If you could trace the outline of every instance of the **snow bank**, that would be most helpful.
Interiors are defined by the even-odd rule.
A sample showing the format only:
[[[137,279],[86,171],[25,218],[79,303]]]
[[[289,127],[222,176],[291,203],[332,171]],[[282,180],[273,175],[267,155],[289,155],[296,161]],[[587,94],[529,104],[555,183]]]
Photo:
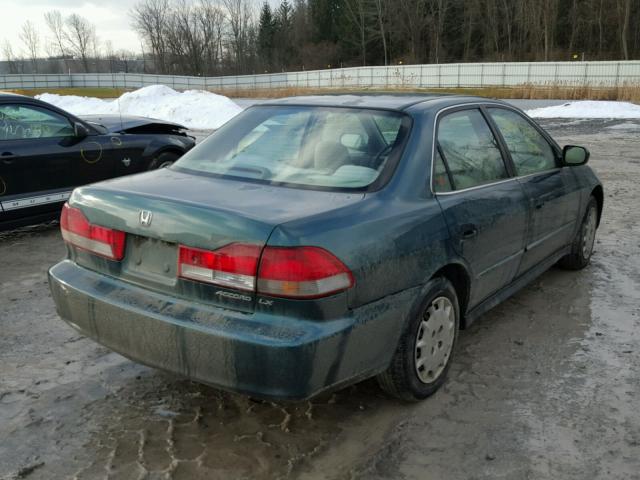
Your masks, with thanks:
[[[527,114],[532,117],[537,118],[580,118],[585,119],[602,118],[606,119],[617,118],[640,118],[640,106],[631,103],[612,101],[577,101],[561,105],[528,110]]]
[[[181,93],[163,85],[153,85],[123,94],[118,100],[104,100],[92,97],[70,96],[64,96],[46,93],[39,95],[36,98],[57,106],[77,116],[95,114],[118,114],[119,110],[124,115],[133,115],[142,116],[179,123],[191,129],[216,129],[240,112],[243,109],[227,97],[204,91],[190,90]]]

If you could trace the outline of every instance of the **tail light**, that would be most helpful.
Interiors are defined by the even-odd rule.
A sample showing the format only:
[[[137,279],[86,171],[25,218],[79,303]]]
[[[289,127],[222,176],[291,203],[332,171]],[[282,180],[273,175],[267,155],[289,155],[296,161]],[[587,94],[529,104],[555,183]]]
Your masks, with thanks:
[[[264,295],[292,298],[318,298],[342,291],[354,285],[353,275],[342,262],[326,250],[316,247],[267,247],[263,249],[257,245],[234,243],[213,251],[204,250],[180,245],[178,272],[180,277],[246,291],[256,291]]]
[[[261,250],[260,246],[245,244],[231,244],[214,251],[208,251],[190,247],[180,246],[179,253],[178,275],[184,278],[210,283],[232,288],[251,291],[255,290],[256,278],[256,272]]]
[[[80,210],[65,203],[63,207],[60,220],[61,231],[64,241],[78,248],[109,259],[118,261],[123,259],[124,255],[126,233],[100,226],[91,224]]]
[[[267,247],[264,250],[259,267],[257,289],[259,293],[273,296],[295,298],[316,298],[326,296],[349,288],[354,284],[352,274],[342,262],[326,250],[316,247]]]

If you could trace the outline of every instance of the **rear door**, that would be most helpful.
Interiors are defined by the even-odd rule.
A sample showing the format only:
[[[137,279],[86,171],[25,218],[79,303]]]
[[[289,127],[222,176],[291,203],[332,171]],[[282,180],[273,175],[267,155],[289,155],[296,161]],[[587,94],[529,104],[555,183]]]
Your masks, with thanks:
[[[580,204],[580,200],[577,182],[570,168],[560,166],[559,152],[542,131],[525,117],[515,110],[499,107],[490,107],[488,111],[504,140],[518,177],[518,181],[523,187],[527,195],[531,211],[525,252],[518,274],[524,273],[569,243],[573,239]]]
[[[523,253],[527,225],[528,205],[522,186],[511,174],[511,167],[500,148],[495,135],[481,110],[477,107],[448,111],[437,120],[437,141],[433,167],[432,188],[441,207],[456,251],[468,263],[473,277],[470,306],[474,306],[502,287],[510,283],[515,276]]]

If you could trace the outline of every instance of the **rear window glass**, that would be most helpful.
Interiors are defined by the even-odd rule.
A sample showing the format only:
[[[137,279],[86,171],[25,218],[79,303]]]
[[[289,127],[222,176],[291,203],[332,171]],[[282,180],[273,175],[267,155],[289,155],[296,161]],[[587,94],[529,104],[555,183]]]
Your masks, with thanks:
[[[240,114],[180,159],[172,168],[185,169],[202,173],[279,184],[314,187],[355,189],[369,186],[378,179],[390,163],[395,162],[410,126],[410,120],[406,115],[395,112],[361,109],[314,107],[257,106]]]

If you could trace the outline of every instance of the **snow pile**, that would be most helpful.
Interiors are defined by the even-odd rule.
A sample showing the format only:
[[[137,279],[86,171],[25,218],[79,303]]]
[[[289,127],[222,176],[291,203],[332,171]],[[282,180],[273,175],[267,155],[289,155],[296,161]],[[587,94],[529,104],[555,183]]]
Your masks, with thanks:
[[[537,118],[574,118],[589,119],[600,118],[604,119],[619,118],[640,118],[640,106],[631,103],[612,101],[577,101],[561,105],[528,110],[527,114],[532,117]]]
[[[196,90],[189,90],[181,93],[163,85],[153,85],[123,94],[118,100],[104,100],[91,97],[67,96],[45,93],[35,97],[41,100],[54,105],[78,116],[85,115],[116,114],[141,116],[178,123],[192,129],[216,129],[243,110],[239,106],[227,97],[204,91]]]

